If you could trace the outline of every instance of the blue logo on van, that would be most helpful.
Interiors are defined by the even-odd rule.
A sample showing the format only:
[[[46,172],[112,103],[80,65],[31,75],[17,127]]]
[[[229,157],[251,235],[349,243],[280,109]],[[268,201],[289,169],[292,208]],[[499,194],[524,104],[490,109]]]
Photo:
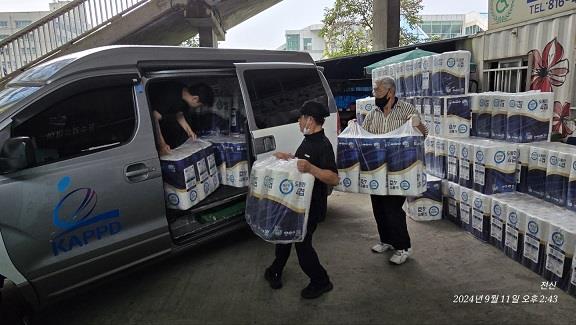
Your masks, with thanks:
[[[495,153],[494,158],[495,163],[499,164],[505,161],[505,153],[503,151],[499,151]]]
[[[466,133],[468,130],[468,126],[464,124],[460,125],[458,129],[460,133]]]
[[[434,206],[431,206],[429,210],[429,214],[432,216],[437,216],[439,213],[440,212],[438,207]]]
[[[110,220],[120,217],[120,210],[116,209],[99,213],[93,213],[96,209],[98,200],[96,191],[86,187],[73,189],[69,191],[72,179],[68,176],[61,178],[57,185],[58,192],[64,195],[55,206],[53,212],[53,224],[61,231],[52,234],[51,244],[54,256],[68,252],[77,247],[82,247],[96,240],[100,240],[105,237],[114,235],[121,231],[122,227],[121,222]],[[83,229],[82,233],[75,233],[79,229]],[[102,224],[105,220],[108,223]]]
[[[287,179],[285,179],[280,183],[279,188],[281,193],[285,195],[289,194],[293,191],[294,187],[293,182]]]
[[[555,245],[560,247],[563,246],[564,242],[564,237],[562,233],[558,232],[554,232],[552,235],[552,239]]]
[[[536,235],[538,233],[539,229],[538,224],[533,221],[530,221],[528,224],[528,231],[532,234]]]
[[[400,185],[401,189],[405,190],[409,190],[410,188],[410,183],[408,181],[404,180],[403,181],[399,183],[401,184]]]
[[[379,185],[379,183],[375,180],[371,180],[373,181],[370,181],[369,185],[371,190],[375,190],[378,189]]]
[[[538,104],[536,100],[531,100],[528,105],[528,109],[531,111],[535,110],[537,108]]]

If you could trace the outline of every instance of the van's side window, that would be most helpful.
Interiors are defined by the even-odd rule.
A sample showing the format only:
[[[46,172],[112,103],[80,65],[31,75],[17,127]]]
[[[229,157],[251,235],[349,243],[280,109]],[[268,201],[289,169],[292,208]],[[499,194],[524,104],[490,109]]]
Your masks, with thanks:
[[[116,86],[89,90],[73,95],[49,107],[23,123],[13,128],[12,136],[28,136],[35,142],[37,166],[82,155],[120,145],[127,142],[131,139],[136,127],[136,116],[132,90],[131,86]]]
[[[317,70],[315,69],[277,69],[273,70],[265,69],[260,70],[251,70],[245,71],[244,76],[247,85],[255,121],[258,128],[261,129],[293,123],[296,123],[299,115],[298,110],[305,101],[312,100],[321,102],[327,107],[327,97]]]

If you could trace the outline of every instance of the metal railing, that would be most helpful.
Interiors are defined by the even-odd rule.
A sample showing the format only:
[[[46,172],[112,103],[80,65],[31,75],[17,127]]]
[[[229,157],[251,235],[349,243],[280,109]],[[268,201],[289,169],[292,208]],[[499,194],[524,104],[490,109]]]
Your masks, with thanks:
[[[74,0],[69,3],[12,35],[0,41],[0,79],[4,79],[14,73],[54,55],[67,46],[75,43],[123,16],[152,0]]]

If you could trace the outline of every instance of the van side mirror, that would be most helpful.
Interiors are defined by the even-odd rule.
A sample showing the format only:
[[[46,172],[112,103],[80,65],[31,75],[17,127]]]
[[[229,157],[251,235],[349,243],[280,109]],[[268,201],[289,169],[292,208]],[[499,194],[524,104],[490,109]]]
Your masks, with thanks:
[[[5,174],[21,170],[31,166],[35,164],[34,143],[30,137],[14,137],[6,140],[0,151],[0,174]]]

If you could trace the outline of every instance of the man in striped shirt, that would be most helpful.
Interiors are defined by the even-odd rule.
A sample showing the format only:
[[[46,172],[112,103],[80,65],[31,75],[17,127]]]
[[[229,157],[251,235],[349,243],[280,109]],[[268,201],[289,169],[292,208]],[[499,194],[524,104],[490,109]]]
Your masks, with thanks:
[[[389,250],[395,250],[389,262],[399,265],[403,264],[412,253],[411,244],[406,222],[406,215],[403,209],[405,197],[401,196],[387,196],[371,195],[371,201],[380,239],[380,242],[371,248],[374,253],[382,253]],[[386,76],[375,80],[373,87],[375,103],[378,108],[371,111],[366,117],[362,126],[368,131],[375,134],[381,134],[390,132],[398,128],[410,120],[413,127],[417,128],[422,134],[427,135],[427,129],[421,122],[420,114],[413,105],[399,100],[395,95],[396,91],[395,82],[393,78]]]

